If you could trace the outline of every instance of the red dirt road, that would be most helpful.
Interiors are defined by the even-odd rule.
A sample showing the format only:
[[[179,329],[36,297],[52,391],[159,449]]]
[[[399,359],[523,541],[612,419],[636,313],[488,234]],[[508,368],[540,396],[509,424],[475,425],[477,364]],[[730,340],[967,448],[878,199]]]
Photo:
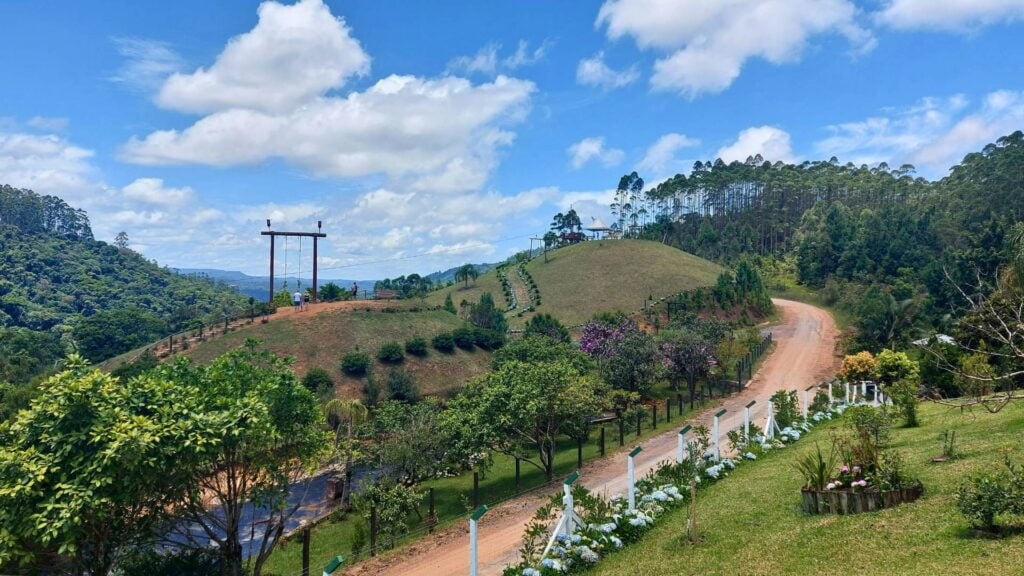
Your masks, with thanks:
[[[835,353],[838,331],[831,316],[823,310],[806,304],[775,298],[775,303],[782,313],[782,322],[771,329],[776,345],[742,393],[725,399],[720,405],[709,408],[688,422],[710,425],[712,413],[724,407],[729,410],[720,423],[724,444],[725,431],[742,426],[743,407],[753,400],[758,403],[752,408],[752,420],[763,425],[765,405],[772,394],[781,389],[802,390],[833,376],[840,365]],[[352,568],[346,574],[402,576],[432,576],[463,575],[468,573],[468,530],[464,522]],[[504,566],[516,562],[524,527],[539,506],[547,502],[549,493],[521,497],[501,505],[490,511],[480,522],[478,551],[480,574],[489,576],[500,574]],[[626,492],[625,451],[633,447],[628,446],[605,458],[586,463],[581,471],[581,482],[589,488],[609,495]],[[673,427],[641,444],[645,450],[636,458],[637,477],[641,477],[661,461],[675,458],[678,428]]]

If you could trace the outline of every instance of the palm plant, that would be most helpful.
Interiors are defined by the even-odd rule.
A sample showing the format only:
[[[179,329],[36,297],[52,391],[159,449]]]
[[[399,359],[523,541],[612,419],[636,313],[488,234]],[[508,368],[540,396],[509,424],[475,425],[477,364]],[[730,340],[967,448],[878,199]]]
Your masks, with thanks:
[[[828,452],[827,456],[822,452],[820,445],[816,443],[814,452],[808,452],[797,459],[795,466],[804,478],[805,489],[823,491],[829,482],[832,471],[836,468],[837,454],[834,448]]]
[[[353,467],[355,452],[353,444],[354,431],[356,427],[367,421],[369,414],[368,409],[357,399],[334,398],[324,404],[323,409],[326,420],[335,434],[335,447],[338,452],[344,452],[345,460],[345,480],[342,493],[342,509],[347,510],[350,504]],[[343,450],[338,450],[341,431],[345,428],[345,441]]]

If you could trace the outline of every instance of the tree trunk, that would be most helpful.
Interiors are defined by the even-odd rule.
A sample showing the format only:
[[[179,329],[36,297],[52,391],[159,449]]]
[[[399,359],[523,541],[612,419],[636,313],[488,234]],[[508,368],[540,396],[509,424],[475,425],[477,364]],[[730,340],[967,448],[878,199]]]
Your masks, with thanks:
[[[243,576],[242,548],[236,534],[232,535],[229,534],[219,549],[220,559],[220,570],[221,576]]]

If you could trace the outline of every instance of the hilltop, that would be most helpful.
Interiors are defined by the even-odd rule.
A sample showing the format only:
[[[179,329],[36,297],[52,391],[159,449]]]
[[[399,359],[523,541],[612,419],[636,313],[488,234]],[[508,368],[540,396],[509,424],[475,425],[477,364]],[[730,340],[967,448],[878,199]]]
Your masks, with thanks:
[[[23,383],[50,367],[73,348],[96,362],[181,329],[207,316],[247,306],[240,294],[220,282],[179,275],[150,261],[134,251],[94,240],[87,214],[52,196],[41,196],[30,191],[0,185],[0,382]]]
[[[639,310],[648,296],[656,298],[703,286],[711,286],[724,269],[716,264],[663,244],[640,240],[598,240],[585,242],[549,251],[546,263],[543,255],[535,258],[524,266],[540,291],[541,303],[536,312],[550,313],[566,325],[576,325],[584,322],[597,313],[605,311],[633,312]],[[426,299],[429,304],[441,305],[449,293],[457,308],[462,300],[477,302],[483,292],[491,292],[497,302],[503,303],[501,283],[495,270],[481,276],[467,287],[461,283],[432,294]],[[508,320],[513,327],[523,325],[534,313],[526,313],[521,316],[514,314]]]
[[[296,372],[303,376],[313,366],[328,371],[336,383],[335,393],[339,396],[358,398],[363,394],[363,383],[359,380],[342,375],[340,368],[342,355],[356,349],[366,352],[374,359],[381,344],[396,341],[402,343],[413,337],[422,337],[428,341],[437,334],[450,331],[463,325],[463,321],[448,312],[440,310],[410,310],[400,304],[375,307],[372,303],[354,302],[352,308],[332,309],[317,314],[316,309],[299,313],[282,313],[268,324],[256,324],[212,339],[188,350],[184,354],[198,362],[205,363],[252,338],[262,341],[265,347],[277,354],[296,357]],[[458,348],[449,355],[430,348],[423,359],[408,355],[399,366],[388,366],[374,360],[373,375],[380,382],[385,381],[389,369],[400,368],[413,375],[422,394],[445,394],[459,387],[469,378],[486,372],[490,366],[491,353],[478,349],[470,353]]]

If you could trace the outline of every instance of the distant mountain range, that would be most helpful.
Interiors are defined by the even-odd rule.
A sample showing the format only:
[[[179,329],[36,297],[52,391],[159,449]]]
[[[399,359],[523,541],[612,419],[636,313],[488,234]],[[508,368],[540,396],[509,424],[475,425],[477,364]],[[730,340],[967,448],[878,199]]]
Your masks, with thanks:
[[[252,276],[241,272],[208,268],[176,268],[176,273],[183,275],[197,275],[220,281],[234,287],[243,294],[262,300],[266,299],[269,280],[269,276]],[[372,290],[377,280],[371,279],[355,279],[318,277],[319,286],[332,282],[347,290],[356,282],[361,290]],[[453,282],[455,274],[459,267],[454,267],[447,270],[432,273],[425,276],[435,283],[442,283]],[[479,273],[482,274],[494,268],[498,263],[482,263],[475,265]],[[300,278],[302,287],[308,287],[312,285],[312,278]],[[289,288],[294,288],[295,276],[288,276]],[[280,288],[284,279],[279,277],[275,277],[275,284]]]

